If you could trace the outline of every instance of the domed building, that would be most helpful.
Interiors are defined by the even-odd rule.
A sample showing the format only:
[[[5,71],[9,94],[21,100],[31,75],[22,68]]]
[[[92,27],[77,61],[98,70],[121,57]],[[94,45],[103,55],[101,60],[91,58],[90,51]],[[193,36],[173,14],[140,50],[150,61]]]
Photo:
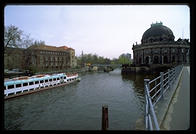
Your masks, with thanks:
[[[180,39],[180,38],[176,41],[175,42],[175,37],[171,29],[165,26],[164,26],[161,21],[160,23],[151,24],[151,27],[145,31],[143,35],[141,40],[141,44],[138,44],[134,45],[133,43],[133,49],[132,47],[133,53],[133,63],[138,66],[143,65],[164,64],[162,65],[171,64],[169,65],[184,64],[189,63],[189,56],[190,42],[186,39]]]

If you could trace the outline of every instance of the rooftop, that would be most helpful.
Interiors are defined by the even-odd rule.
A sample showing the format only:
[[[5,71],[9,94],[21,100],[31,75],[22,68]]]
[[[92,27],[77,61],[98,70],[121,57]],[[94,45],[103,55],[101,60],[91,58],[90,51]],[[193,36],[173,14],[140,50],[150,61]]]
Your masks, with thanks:
[[[45,45],[33,45],[28,48],[29,49],[35,49],[42,50],[55,51],[62,51],[75,50],[72,48],[70,48],[66,46],[62,46],[58,47]]]

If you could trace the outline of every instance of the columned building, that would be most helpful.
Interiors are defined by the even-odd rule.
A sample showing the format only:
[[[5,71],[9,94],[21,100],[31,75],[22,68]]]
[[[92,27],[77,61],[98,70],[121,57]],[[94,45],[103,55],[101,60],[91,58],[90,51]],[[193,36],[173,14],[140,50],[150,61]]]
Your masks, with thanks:
[[[141,44],[138,44],[134,45],[133,43],[133,49],[132,47],[133,53],[133,61],[135,65],[148,64],[180,64],[189,63],[189,59],[190,43],[187,39],[180,39],[180,38],[176,41],[174,41],[174,37],[175,38],[171,29],[165,26],[164,26],[161,21],[160,23],[151,24],[151,27],[145,31],[143,35],[141,40]]]

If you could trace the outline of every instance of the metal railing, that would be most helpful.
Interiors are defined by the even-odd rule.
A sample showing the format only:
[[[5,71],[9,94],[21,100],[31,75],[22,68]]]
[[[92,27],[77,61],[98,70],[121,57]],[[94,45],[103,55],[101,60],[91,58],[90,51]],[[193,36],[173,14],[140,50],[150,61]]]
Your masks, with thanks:
[[[144,79],[145,100],[146,103],[145,108],[145,128],[148,130],[153,130],[154,127],[156,130],[160,130],[156,115],[154,109],[154,107],[161,98],[164,98],[164,93],[168,90],[169,90],[171,86],[174,82],[177,77],[180,73],[182,69],[182,67],[184,66],[180,65],[174,68],[170,69],[165,73],[164,72],[160,72],[160,76],[150,81],[150,79]]]

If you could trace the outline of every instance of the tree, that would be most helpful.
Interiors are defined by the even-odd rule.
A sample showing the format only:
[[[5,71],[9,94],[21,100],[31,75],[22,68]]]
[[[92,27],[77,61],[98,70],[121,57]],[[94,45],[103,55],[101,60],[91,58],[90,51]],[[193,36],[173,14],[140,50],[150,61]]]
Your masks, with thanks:
[[[41,45],[45,45],[45,42],[41,40],[40,41],[36,40],[31,44],[33,45],[37,45],[37,46]]]
[[[8,47],[14,47],[18,48],[18,44],[20,43],[22,39],[21,38],[23,31],[18,28],[18,27],[11,25],[10,26],[3,28],[5,29],[4,34],[4,48],[6,49]]]
[[[18,27],[11,25],[4,28],[5,29],[4,34],[4,46],[5,52],[8,47],[17,48],[27,48],[32,45],[36,45],[45,44],[45,42],[40,40],[41,41],[34,41],[31,37],[30,39],[30,34],[24,34],[22,30],[21,31]]]
[[[124,54],[123,54],[119,56],[118,60],[119,64],[130,64],[131,62],[131,60]]]
[[[30,35],[23,35],[21,42],[17,45],[21,48],[27,48],[31,46],[32,44],[33,46],[33,39],[30,38]]]

